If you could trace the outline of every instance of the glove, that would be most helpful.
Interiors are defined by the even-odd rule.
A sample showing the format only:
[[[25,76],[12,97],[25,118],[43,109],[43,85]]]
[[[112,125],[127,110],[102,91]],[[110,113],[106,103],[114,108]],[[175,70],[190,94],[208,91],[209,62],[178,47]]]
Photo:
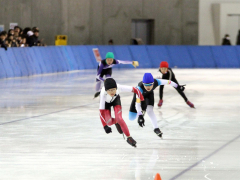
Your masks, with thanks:
[[[133,87],[132,92],[136,94],[137,94],[141,101],[144,101],[144,98],[142,94],[138,88]]]
[[[139,67],[139,65],[138,61],[132,61],[132,65],[136,68],[138,65]]]
[[[187,85],[179,85],[178,85],[177,89],[181,91],[184,91],[185,89],[185,87],[183,87]]]
[[[112,132],[111,127],[110,127],[106,125],[105,127],[104,125],[104,129],[107,134],[111,133]]]
[[[144,123],[145,121],[143,115],[139,115],[138,120],[138,122],[141,127],[145,126]]]

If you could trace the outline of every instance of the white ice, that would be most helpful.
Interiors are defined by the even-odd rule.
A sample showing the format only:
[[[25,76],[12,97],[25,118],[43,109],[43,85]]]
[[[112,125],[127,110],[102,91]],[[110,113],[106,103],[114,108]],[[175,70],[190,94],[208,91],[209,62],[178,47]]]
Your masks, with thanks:
[[[196,109],[189,108],[176,90],[169,86],[164,88],[164,102],[161,109],[157,108],[158,94],[158,87],[155,91],[155,112],[157,116],[159,125],[164,134],[162,140],[154,134],[149,117],[146,115],[146,125],[143,129],[138,126],[137,121],[128,121],[129,108],[133,94],[124,92],[121,97],[123,108],[123,117],[129,128],[131,135],[137,142],[137,148],[131,147],[116,130],[115,126],[112,126],[113,134],[106,134],[99,118],[98,99],[93,100],[95,76],[96,70],[88,70],[69,73],[62,73],[0,80],[0,109],[1,113],[0,120],[0,180],[7,180],[113,180],[153,180],[156,173],[160,173],[162,180],[240,180],[240,73],[239,69],[173,69],[179,84],[187,84],[185,92],[190,101],[194,103]],[[156,69],[145,69],[123,70],[113,69],[113,76],[119,84],[136,86],[145,72],[151,72],[155,77],[160,75]]]

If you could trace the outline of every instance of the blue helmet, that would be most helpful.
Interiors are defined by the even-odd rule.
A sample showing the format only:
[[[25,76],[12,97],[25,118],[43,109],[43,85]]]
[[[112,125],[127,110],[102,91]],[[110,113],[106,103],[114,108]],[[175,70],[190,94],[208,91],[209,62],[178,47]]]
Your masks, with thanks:
[[[151,73],[145,73],[143,77],[143,81],[142,81],[145,86],[150,86],[154,83],[154,79]]]

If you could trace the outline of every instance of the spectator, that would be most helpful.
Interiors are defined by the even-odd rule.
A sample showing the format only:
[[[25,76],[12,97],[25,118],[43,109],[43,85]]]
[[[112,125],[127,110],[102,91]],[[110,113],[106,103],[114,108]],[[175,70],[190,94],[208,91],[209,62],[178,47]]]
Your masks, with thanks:
[[[132,40],[132,44],[135,45],[140,45],[144,44],[141,38],[133,38]]]
[[[8,34],[9,36],[9,34],[14,35],[14,30],[13,29],[9,29]]]
[[[31,28],[30,27],[26,27],[22,32],[23,33],[21,34],[26,36],[29,31],[31,31]]]
[[[7,32],[5,31],[0,32],[4,35],[5,39],[7,38]]]
[[[111,38],[108,42],[108,45],[113,45],[113,40]]]
[[[240,45],[240,30],[239,30],[237,38],[236,45]]]
[[[0,34],[0,47],[5,49],[6,51],[7,49],[7,45],[5,43],[6,35],[3,30]]]
[[[1,32],[0,45],[0,47],[7,49],[5,48],[9,47],[26,47],[31,46],[29,47],[36,46],[47,46],[41,42],[44,40],[38,40],[39,36],[39,28],[37,27],[32,27],[34,28],[27,27],[22,30],[22,28],[18,26],[15,26],[14,29],[9,29],[8,32],[4,31]]]
[[[15,40],[13,35],[11,34],[9,34],[8,37],[7,41],[8,40],[9,47],[18,47],[18,44],[16,40]]]
[[[5,44],[7,47],[11,47],[11,44],[10,44],[8,39],[5,40]]]
[[[26,44],[26,36],[22,36],[21,39],[21,41],[19,47],[28,47],[28,44]]]
[[[231,45],[230,38],[230,37],[227,33],[223,39],[222,44],[223,45]]]
[[[29,36],[27,40],[27,45],[28,43],[29,47],[35,46],[39,46],[38,35],[39,37],[39,30],[35,29],[34,32],[30,31],[28,33]]]
[[[17,39],[17,38],[20,34],[21,29],[20,28],[19,26],[15,26],[14,29],[14,38]]]

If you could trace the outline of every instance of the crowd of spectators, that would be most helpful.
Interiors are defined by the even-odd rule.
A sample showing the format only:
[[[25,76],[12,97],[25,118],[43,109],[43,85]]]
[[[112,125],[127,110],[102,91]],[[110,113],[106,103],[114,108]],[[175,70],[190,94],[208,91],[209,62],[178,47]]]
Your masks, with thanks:
[[[4,31],[0,32],[0,47],[5,49],[6,50],[10,47],[24,47],[41,46],[45,46],[47,45],[42,42],[43,41],[38,39],[39,37],[39,28],[37,27],[30,28],[28,27],[24,29],[18,26],[15,26],[14,29],[11,29],[7,31]]]

